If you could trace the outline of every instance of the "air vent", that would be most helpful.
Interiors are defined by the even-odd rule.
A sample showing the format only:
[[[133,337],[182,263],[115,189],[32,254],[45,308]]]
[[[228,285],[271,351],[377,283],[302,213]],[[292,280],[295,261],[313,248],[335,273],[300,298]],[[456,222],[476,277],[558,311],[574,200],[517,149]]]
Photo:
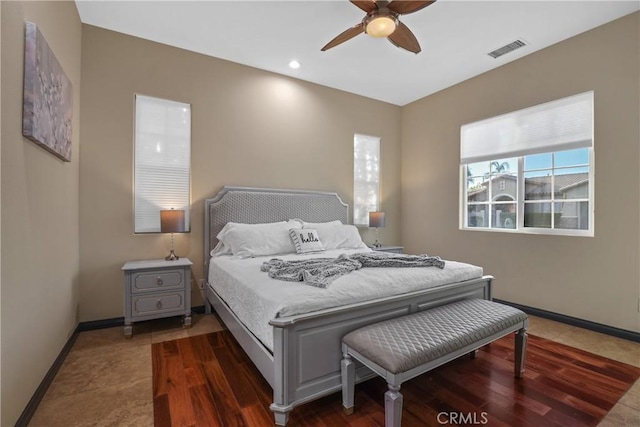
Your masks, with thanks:
[[[524,41],[520,40],[516,40],[487,54],[494,58],[494,59],[513,51],[527,45]]]

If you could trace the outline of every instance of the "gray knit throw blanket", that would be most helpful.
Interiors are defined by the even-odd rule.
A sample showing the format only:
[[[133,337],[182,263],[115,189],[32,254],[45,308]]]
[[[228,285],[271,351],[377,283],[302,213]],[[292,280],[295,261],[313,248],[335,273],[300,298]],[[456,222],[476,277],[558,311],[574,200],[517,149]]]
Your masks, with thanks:
[[[263,263],[260,270],[268,273],[269,277],[280,280],[302,282],[316,287],[325,288],[334,280],[350,272],[366,267],[435,267],[443,269],[446,263],[438,257],[432,257],[425,254],[421,255],[411,255],[380,252],[367,252],[348,255],[343,254],[336,258],[321,258],[287,261],[275,258]]]

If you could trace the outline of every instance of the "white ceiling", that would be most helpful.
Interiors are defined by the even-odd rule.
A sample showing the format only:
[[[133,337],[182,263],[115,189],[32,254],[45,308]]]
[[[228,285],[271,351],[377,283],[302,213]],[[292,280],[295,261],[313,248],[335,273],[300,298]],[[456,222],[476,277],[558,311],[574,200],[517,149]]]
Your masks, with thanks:
[[[276,1],[105,1],[75,0],[82,22],[96,26],[328,86],[401,106],[575,35],[640,9],[640,1],[514,1],[474,1],[440,0],[428,7],[400,18],[414,33],[421,45],[422,52],[416,55],[397,48],[384,39],[375,39],[363,34],[326,52],[319,51],[325,44],[342,31],[360,22],[365,13],[345,0],[299,1],[284,0]],[[516,39],[525,41],[530,44],[495,60],[486,54]],[[287,63],[296,58],[303,66],[295,71]]]

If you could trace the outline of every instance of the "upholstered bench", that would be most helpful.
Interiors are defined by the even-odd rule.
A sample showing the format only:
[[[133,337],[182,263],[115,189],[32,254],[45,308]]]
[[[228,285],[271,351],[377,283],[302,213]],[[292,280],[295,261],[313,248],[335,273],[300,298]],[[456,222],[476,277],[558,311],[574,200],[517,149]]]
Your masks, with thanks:
[[[402,383],[468,353],[475,355],[475,350],[510,333],[518,331],[515,337],[515,376],[521,378],[524,370],[526,347],[527,314],[509,306],[482,299],[466,299],[431,309],[370,325],[351,332],[344,337],[342,346],[343,358],[341,364],[343,408],[348,415],[354,411],[355,364],[352,358],[357,360],[385,379],[389,389],[385,394],[385,427],[400,427],[402,412],[402,396],[399,391]]]

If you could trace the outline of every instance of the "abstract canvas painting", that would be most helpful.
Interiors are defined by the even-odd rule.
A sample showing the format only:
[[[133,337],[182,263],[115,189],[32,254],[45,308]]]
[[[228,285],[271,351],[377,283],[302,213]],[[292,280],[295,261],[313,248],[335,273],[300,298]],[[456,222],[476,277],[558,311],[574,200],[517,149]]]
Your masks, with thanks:
[[[65,161],[71,162],[72,116],[72,85],[46,41],[34,23],[27,22],[25,37],[24,90],[23,101],[23,135]]]

